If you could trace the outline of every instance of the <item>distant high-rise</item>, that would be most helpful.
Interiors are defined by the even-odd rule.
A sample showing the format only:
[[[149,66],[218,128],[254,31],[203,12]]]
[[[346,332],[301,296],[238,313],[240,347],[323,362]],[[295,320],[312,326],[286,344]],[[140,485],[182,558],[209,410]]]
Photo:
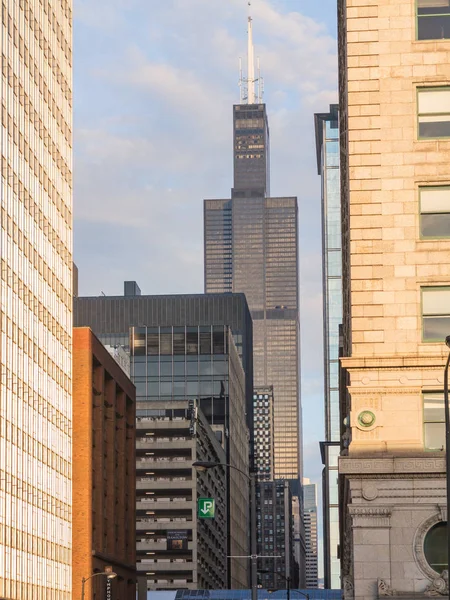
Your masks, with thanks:
[[[255,76],[252,62],[253,50],[251,35],[252,21],[249,17],[249,54],[248,77],[244,80],[248,88],[242,96],[242,103],[233,107],[234,150],[234,183],[230,199],[204,200],[205,292],[242,292],[246,295],[253,321],[253,337],[255,386],[273,386],[274,400],[274,478],[298,481],[301,473],[300,407],[299,388],[299,325],[297,201],[295,197],[270,198],[269,179],[269,131],[266,108],[261,99],[261,78]],[[260,90],[255,93],[255,82]]]
[[[331,104],[329,113],[315,114],[316,147],[318,172],[321,177],[323,284],[323,337],[324,359],[325,419],[325,441],[321,443],[321,452],[324,465],[323,476],[323,547],[325,588],[340,589],[340,561],[338,557],[339,535],[338,474],[338,456],[340,452],[341,426],[339,398],[339,329],[343,319],[342,271],[341,216],[339,154],[338,106]]]
[[[69,600],[71,596],[71,478],[72,452],[71,441],[72,419],[72,171],[72,0],[35,1],[2,0],[2,66],[0,162],[1,175],[0,188],[1,215],[0,226],[1,285],[0,289],[1,345],[0,415],[0,597],[10,600]]]
[[[303,479],[304,505],[304,521],[305,531],[306,553],[306,585],[307,589],[313,589],[318,587],[318,541],[317,518],[317,488],[316,484],[311,484],[309,479]]]

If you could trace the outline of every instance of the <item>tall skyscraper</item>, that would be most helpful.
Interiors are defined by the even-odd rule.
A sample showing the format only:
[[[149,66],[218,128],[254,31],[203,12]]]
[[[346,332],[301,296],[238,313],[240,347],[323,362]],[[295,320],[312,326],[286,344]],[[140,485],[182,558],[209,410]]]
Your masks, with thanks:
[[[338,105],[331,105],[329,113],[315,114],[316,147],[318,172],[321,177],[323,285],[323,327],[325,414],[325,441],[321,443],[321,452],[324,465],[323,476],[323,536],[324,580],[326,588],[340,589],[340,561],[338,557],[339,535],[338,476],[338,456],[340,452],[341,424],[339,398],[339,327],[342,323],[342,264],[339,150]]]
[[[0,161],[1,174],[0,189],[1,214],[0,223],[1,286],[0,291],[1,345],[0,412],[0,597],[15,600],[62,600],[71,598],[71,433],[72,411],[71,395],[72,279],[72,50],[72,1],[47,2],[2,0],[2,69]]]
[[[242,292],[246,295],[253,321],[254,377],[256,386],[273,386],[274,399],[274,478],[298,481],[301,472],[300,437],[299,357],[299,330],[297,201],[295,197],[270,197],[269,182],[269,132],[266,107],[262,102],[260,90],[255,94],[255,84],[260,78],[255,79],[253,63],[252,22],[249,16],[249,53],[248,76],[245,81],[247,89],[242,98],[243,102],[233,107],[234,157],[234,183],[230,199],[204,200],[205,292]]]
[[[318,540],[317,517],[317,488],[316,484],[311,484],[309,479],[304,478],[303,482],[304,502],[304,519],[305,531],[306,553],[306,585],[307,589],[313,589],[318,587]]]
[[[339,0],[338,5],[340,80],[340,114],[343,265],[343,385],[342,404],[345,427],[343,448],[339,463],[342,516],[341,556],[344,596],[349,598],[369,600],[387,596],[410,597],[448,596],[447,512],[445,450],[444,369],[448,353],[444,340],[450,333],[450,57],[449,2],[439,0],[395,1]]]

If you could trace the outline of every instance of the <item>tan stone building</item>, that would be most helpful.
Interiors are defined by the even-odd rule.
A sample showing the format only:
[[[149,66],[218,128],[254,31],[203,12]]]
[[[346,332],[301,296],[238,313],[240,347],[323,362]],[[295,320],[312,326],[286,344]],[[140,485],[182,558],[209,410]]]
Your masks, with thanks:
[[[120,366],[88,327],[73,329],[73,523],[72,540],[73,598],[81,598],[82,578],[89,578],[92,574],[104,572],[106,566],[111,566],[118,576],[111,582],[108,594],[106,577],[96,576],[85,583],[85,600],[136,600],[135,506],[136,488],[135,460],[136,416],[135,387]]]
[[[439,575],[447,568],[443,372],[447,351],[443,341],[450,332],[450,8],[448,0],[339,0],[340,91],[344,300],[342,403],[344,447],[340,462],[343,521],[341,545],[345,598],[370,599],[385,596],[418,597],[426,595],[448,595],[448,585]]]

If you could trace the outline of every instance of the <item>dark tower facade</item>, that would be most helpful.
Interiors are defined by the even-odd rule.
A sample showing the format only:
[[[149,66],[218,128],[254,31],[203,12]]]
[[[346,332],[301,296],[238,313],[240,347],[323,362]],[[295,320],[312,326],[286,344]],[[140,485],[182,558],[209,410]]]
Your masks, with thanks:
[[[233,109],[234,155],[234,183],[230,199],[208,199],[204,201],[205,292],[210,293],[245,292],[253,322],[254,376],[255,386],[273,386],[274,398],[274,478],[298,480],[301,474],[299,355],[298,241],[297,216],[297,197],[270,197],[270,172],[269,129],[265,104],[236,104]]]

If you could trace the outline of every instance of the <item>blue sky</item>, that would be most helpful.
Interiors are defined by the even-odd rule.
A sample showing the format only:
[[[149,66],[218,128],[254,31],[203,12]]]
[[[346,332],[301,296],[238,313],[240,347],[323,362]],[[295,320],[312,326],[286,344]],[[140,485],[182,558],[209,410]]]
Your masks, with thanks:
[[[202,198],[229,197],[232,180],[232,104],[239,101],[238,58],[246,56],[247,0],[74,0],[74,173],[75,259],[80,271],[80,293],[84,295],[122,294],[124,279],[136,279],[144,293],[194,293],[203,291]],[[318,441],[323,438],[323,423],[320,180],[316,168],[313,114],[326,111],[337,98],[336,0],[252,0],[255,55],[260,57],[271,136],[271,195],[298,195],[299,202],[302,368],[305,475],[319,484],[321,468]]]

